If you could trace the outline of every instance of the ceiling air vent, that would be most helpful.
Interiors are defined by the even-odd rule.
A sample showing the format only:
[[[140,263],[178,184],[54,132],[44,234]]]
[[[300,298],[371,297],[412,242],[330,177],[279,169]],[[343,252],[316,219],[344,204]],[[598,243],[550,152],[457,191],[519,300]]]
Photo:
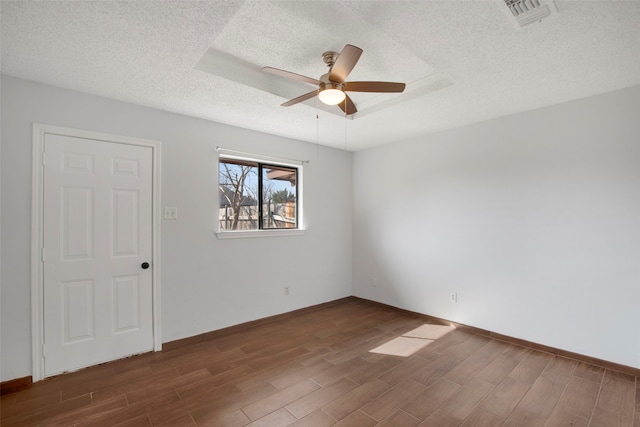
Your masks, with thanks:
[[[514,22],[517,27],[523,27],[532,23],[541,21],[543,19],[551,15],[556,10],[552,0],[500,0],[501,4],[506,5],[508,15]]]

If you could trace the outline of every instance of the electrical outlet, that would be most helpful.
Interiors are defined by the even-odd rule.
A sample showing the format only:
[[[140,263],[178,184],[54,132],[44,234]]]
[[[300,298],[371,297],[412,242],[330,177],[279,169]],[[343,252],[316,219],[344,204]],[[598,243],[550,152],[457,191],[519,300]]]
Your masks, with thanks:
[[[457,293],[453,292],[450,295],[450,301],[456,303],[457,303],[458,299]]]
[[[376,278],[371,278],[371,286],[375,288],[376,286],[377,288],[377,282]]]
[[[289,287],[284,287],[283,291],[284,293],[284,295],[289,295],[290,291]]]

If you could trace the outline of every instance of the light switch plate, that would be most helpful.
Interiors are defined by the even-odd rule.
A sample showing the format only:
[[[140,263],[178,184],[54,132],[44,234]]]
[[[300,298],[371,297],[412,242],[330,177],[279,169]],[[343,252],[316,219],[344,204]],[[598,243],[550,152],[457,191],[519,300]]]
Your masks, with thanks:
[[[177,207],[164,207],[163,216],[164,220],[176,220],[177,218]]]

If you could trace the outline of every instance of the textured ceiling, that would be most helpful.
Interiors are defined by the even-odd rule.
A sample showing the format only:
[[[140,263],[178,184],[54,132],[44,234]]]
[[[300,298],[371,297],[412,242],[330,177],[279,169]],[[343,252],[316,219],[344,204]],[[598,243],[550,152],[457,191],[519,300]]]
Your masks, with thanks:
[[[3,74],[192,116],[350,150],[358,150],[502,116],[640,84],[640,1],[555,1],[552,16],[519,30],[508,16],[499,0],[475,1],[109,1],[1,1],[1,70]],[[279,104],[313,88],[258,71],[266,65],[317,78],[327,71],[320,55],[327,50],[340,51],[347,42],[365,50],[348,80],[398,80],[408,84],[406,93],[399,95],[351,94],[361,112],[346,120],[337,109],[318,108],[315,100],[285,108]]]

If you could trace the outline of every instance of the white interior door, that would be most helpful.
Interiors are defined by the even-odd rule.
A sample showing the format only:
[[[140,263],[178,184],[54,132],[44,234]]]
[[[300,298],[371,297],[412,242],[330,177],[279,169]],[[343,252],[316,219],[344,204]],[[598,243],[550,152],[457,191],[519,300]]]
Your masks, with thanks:
[[[44,377],[144,352],[153,350],[152,233],[153,155],[151,147],[139,146],[46,133],[44,140],[43,229],[43,302]]]

